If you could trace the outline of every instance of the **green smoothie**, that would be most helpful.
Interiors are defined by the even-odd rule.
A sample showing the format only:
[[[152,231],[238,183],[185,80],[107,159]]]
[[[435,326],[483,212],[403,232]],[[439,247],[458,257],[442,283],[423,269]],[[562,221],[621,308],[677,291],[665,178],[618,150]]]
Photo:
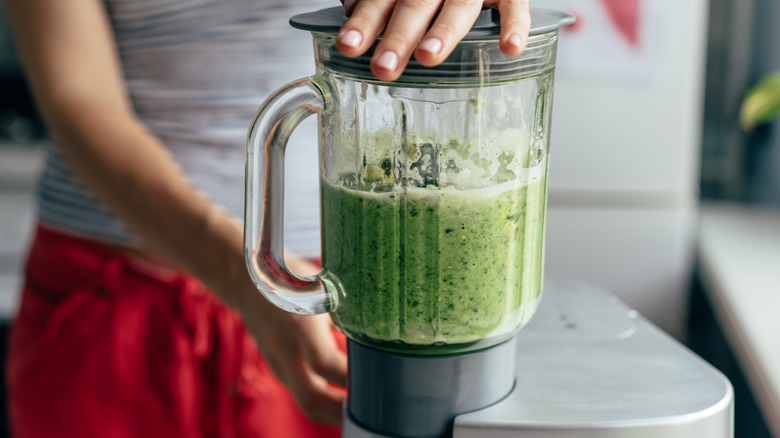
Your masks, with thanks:
[[[541,288],[542,276],[546,181],[544,172],[538,172],[536,177],[524,177],[483,188],[460,190],[450,187],[396,187],[385,190],[349,188],[323,180],[321,185],[323,244],[322,263],[326,276],[340,283],[340,296],[333,316],[339,326],[355,339],[397,350],[414,349],[459,349],[487,338],[509,337],[528,320],[535,310]]]

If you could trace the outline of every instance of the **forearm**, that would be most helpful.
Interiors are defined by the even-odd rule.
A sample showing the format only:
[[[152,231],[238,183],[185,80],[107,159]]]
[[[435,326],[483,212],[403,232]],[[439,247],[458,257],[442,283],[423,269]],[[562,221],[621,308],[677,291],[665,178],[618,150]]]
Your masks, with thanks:
[[[53,0],[7,0],[8,13],[13,22],[19,50],[32,90],[50,133],[55,139],[75,176],[105,207],[140,239],[143,251],[190,272],[206,283],[228,303],[238,307],[251,287],[243,261],[241,227],[225,213],[198,193],[189,183],[160,141],[138,122],[124,87],[121,70],[104,5],[100,0],[82,0],[64,3]]]
[[[141,250],[189,272],[198,277],[218,293],[223,300],[234,306],[238,306],[244,297],[238,296],[249,282],[242,258],[242,230],[240,224],[194,189],[158,139],[148,131],[127,112],[85,99],[68,99],[64,102],[51,102],[43,111],[52,135],[60,146],[65,160],[81,183],[116,217],[140,239]]]

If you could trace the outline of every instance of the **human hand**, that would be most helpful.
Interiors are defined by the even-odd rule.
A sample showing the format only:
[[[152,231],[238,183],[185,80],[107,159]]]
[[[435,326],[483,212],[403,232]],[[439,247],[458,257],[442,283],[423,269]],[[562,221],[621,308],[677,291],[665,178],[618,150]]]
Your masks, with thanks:
[[[266,361],[278,379],[288,388],[305,415],[313,421],[326,424],[337,425],[341,424],[343,403],[345,396],[347,364],[346,354],[339,348],[333,333],[334,328],[328,315],[305,316],[291,314],[272,305],[257,292],[253,291],[253,302],[243,307],[242,313],[256,316],[244,319],[246,327],[255,339]]]
[[[313,421],[336,426],[341,423],[344,400],[346,396],[347,364],[346,354],[337,341],[338,333],[329,315],[296,315],[278,308],[259,293],[244,269],[230,270],[238,275],[232,279],[240,284],[241,293],[236,294],[238,301],[235,306],[242,314],[245,326],[255,340],[267,363],[276,376],[289,390],[304,414]],[[285,251],[285,260],[292,271],[302,275],[314,275],[321,270],[313,264]]]
[[[392,81],[400,77],[412,54],[421,65],[429,67],[438,65],[446,59],[461,39],[468,33],[484,5],[498,8],[501,18],[500,49],[508,56],[517,56],[522,52],[526,44],[531,23],[529,0],[343,0],[346,14],[350,17],[340,30],[337,39],[337,47],[342,54],[351,57],[360,56],[369,49],[380,33],[384,30],[382,38],[375,51],[371,61],[371,71],[379,80]],[[439,9],[441,9],[432,26],[430,25]]]

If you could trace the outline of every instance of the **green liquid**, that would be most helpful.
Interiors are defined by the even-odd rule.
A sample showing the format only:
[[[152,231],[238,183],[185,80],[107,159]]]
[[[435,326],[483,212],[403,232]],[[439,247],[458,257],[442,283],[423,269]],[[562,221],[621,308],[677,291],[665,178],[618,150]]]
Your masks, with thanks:
[[[401,351],[423,349],[433,352],[445,350],[466,350],[485,341],[509,338],[528,320],[535,310],[541,289],[546,185],[543,177],[527,185],[512,181],[488,188],[468,190],[418,188],[380,193],[347,189],[322,181],[323,267],[326,275],[339,281],[342,290],[333,316],[338,325],[354,339],[377,346]]]

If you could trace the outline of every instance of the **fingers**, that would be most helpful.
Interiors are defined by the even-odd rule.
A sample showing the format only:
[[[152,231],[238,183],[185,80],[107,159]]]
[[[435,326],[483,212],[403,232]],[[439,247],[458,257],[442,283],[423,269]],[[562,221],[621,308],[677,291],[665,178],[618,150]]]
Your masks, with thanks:
[[[500,49],[508,56],[517,56],[524,50],[531,24],[529,0],[449,0],[344,0],[345,10],[350,17],[341,29],[337,38],[337,48],[346,56],[353,57],[360,56],[368,50],[384,28],[383,36],[375,51],[371,61],[371,70],[378,79],[392,82],[401,75],[412,55],[424,66],[433,67],[443,62],[470,29],[479,14],[482,5],[498,7],[501,17]],[[433,25],[428,28],[436,13],[441,8],[440,12]]]
[[[412,55],[413,50],[417,46],[441,4],[440,0],[399,0],[388,23],[381,40],[377,46],[371,61],[371,71],[380,80],[392,81],[398,78],[402,73]]]
[[[345,15],[348,17],[351,15],[358,0],[342,0],[342,3],[344,7],[345,11]]]
[[[371,46],[380,32],[384,29],[383,37],[375,50],[371,62],[371,71],[380,80],[391,81],[397,79],[403,71],[415,48],[421,39],[441,4],[442,0],[397,0],[362,0],[357,3],[350,18],[342,27],[337,38],[337,47],[345,56],[359,56]]]
[[[346,21],[340,30],[336,40],[336,44],[339,51],[346,56],[351,57],[360,56],[368,50],[384,28],[389,19],[395,5],[395,0],[362,0],[353,6],[353,11],[350,18]]]
[[[298,339],[299,349],[287,364],[286,370],[281,371],[284,380],[304,413],[313,421],[334,425],[340,425],[342,418],[343,401],[346,395],[345,391],[332,385],[337,385],[342,388],[346,386],[347,359],[345,353],[339,349],[333,336],[326,315],[307,316],[306,327],[301,329],[302,337]]]
[[[498,5],[501,22],[500,47],[503,53],[509,56],[517,56],[522,53],[526,45],[529,31],[531,24],[529,0],[502,0]]]
[[[326,315],[304,317],[311,320],[311,329],[307,330],[310,334],[304,338],[301,347],[302,354],[314,373],[318,374],[331,383],[346,388],[347,362],[346,354],[340,350],[332,332],[330,318]]]
[[[346,396],[345,391],[330,385],[325,379],[313,372],[301,356],[292,351],[288,351],[289,354],[281,354],[274,356],[274,360],[266,356],[268,364],[282,383],[287,386],[296,402],[306,416],[315,422],[333,425],[339,425],[342,419],[343,403]]]
[[[441,11],[433,24],[414,52],[415,59],[421,64],[428,67],[436,66],[445,60],[451,53],[462,38],[468,33],[480,13],[482,4],[482,0],[447,0],[442,7]]]
[[[287,385],[296,401],[306,416],[315,422],[332,425],[341,425],[343,413],[343,402],[346,396],[344,391],[329,385],[326,380],[314,373],[303,360],[288,364],[285,370],[283,383]]]
[[[287,387],[306,416],[314,421],[338,426],[342,419],[343,402],[346,396],[345,390],[335,385],[345,386],[347,362],[346,353],[341,349],[333,335],[329,315],[311,316],[293,315],[271,306],[258,297],[256,301],[252,301],[247,305],[245,314],[254,316],[250,318],[244,318],[247,328],[254,337],[268,365],[280,381]]]
[[[346,396],[345,390],[331,384],[328,379],[315,370],[315,366],[328,370],[332,383],[342,382],[346,381],[346,357],[338,348],[334,354],[329,354],[322,351],[306,354],[301,345],[319,341],[321,339],[311,339],[307,342],[301,339],[296,327],[285,327],[289,334],[294,334],[295,340],[283,335],[281,340],[275,336],[263,345],[263,354],[270,368],[281,382],[289,388],[290,392],[305,415],[313,421],[326,424],[335,425],[341,424],[342,416],[343,402]],[[342,359],[330,359],[331,356],[337,356],[343,354],[343,374],[340,373]],[[309,362],[308,357],[318,357],[319,363],[315,365]],[[325,331],[332,341],[331,331],[326,327]]]

